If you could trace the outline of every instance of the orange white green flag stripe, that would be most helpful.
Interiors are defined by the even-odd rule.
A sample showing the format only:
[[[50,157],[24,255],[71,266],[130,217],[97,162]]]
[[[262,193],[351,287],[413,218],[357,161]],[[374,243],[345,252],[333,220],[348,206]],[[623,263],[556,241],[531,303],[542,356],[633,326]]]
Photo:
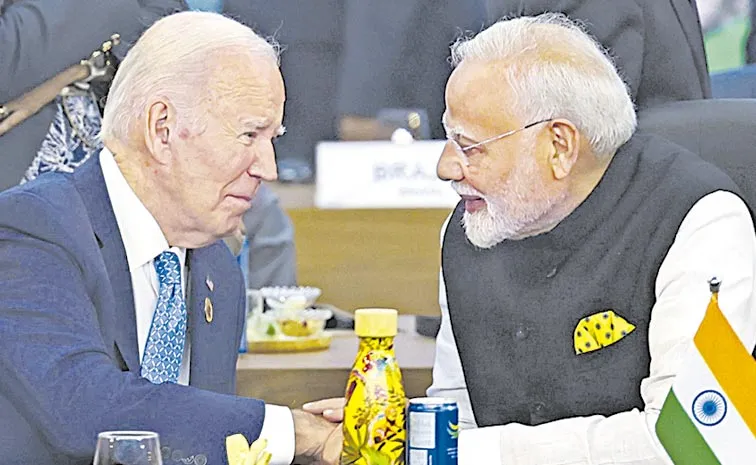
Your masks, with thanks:
[[[756,362],[731,327],[718,305],[719,281],[711,280],[712,297],[703,320],[694,338],[694,344],[666,399],[656,425],[656,431],[659,439],[675,465],[739,465],[756,463]]]

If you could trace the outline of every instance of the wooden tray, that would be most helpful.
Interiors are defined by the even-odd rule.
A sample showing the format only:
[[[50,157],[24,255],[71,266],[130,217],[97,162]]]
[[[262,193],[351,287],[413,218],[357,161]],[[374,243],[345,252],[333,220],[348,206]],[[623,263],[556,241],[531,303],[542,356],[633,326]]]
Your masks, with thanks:
[[[300,352],[319,351],[329,349],[332,339],[332,334],[326,332],[315,336],[304,338],[279,339],[259,340],[249,340],[247,349],[249,353],[281,353]]]

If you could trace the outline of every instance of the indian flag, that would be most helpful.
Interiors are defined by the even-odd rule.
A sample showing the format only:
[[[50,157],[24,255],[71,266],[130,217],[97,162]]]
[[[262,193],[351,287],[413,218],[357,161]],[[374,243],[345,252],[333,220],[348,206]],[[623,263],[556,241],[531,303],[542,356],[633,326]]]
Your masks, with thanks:
[[[756,463],[756,362],[733,330],[718,306],[718,296],[719,282],[712,280],[712,297],[703,320],[694,338],[694,348],[676,379],[664,404],[656,425],[657,436],[675,465],[739,465]]]

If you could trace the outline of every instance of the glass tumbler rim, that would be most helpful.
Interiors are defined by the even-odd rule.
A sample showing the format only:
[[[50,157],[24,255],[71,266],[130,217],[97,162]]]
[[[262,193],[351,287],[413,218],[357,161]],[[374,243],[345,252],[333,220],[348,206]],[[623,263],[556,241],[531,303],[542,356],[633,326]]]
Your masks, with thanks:
[[[98,433],[98,439],[120,439],[135,440],[158,439],[159,437],[158,433],[150,431],[126,430],[120,430],[118,431],[106,431]]]

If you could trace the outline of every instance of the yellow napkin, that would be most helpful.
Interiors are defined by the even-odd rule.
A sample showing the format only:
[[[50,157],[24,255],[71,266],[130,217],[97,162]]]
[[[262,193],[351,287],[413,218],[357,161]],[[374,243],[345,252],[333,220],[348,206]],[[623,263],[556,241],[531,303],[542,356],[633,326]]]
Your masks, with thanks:
[[[576,354],[582,354],[596,350],[612,344],[616,342],[632,332],[636,327],[615,313],[611,309],[582,318],[578,323],[574,331],[574,346]]]
[[[267,445],[267,440],[263,439],[259,439],[255,441],[250,445],[242,434],[235,434],[226,438],[226,442],[227,456],[229,465],[268,465],[272,457],[270,453],[264,450]]]

